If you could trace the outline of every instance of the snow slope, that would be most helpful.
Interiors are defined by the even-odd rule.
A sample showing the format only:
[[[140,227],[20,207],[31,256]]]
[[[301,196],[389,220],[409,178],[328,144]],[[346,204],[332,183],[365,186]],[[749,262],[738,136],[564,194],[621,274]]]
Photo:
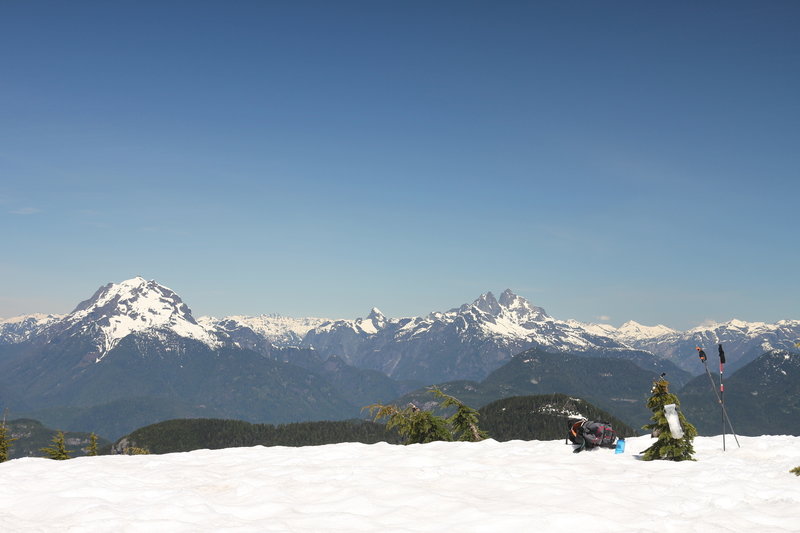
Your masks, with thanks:
[[[593,532],[799,532],[800,479],[787,471],[800,464],[800,436],[740,437],[741,447],[722,451],[720,436],[695,438],[696,462],[639,461],[635,455],[650,445],[649,437],[629,438],[625,455],[604,449],[575,454],[561,441],[442,443],[408,446],[344,444],[300,448],[262,447],[206,450],[157,456],[116,456],[84,457],[61,462],[38,458],[19,459],[0,464],[0,531],[15,532],[270,532],[526,532],[560,532],[574,530],[577,521]]]

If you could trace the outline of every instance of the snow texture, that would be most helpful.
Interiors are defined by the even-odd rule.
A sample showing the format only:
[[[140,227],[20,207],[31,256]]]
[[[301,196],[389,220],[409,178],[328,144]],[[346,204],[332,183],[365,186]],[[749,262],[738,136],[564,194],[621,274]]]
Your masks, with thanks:
[[[651,443],[650,437],[629,438],[623,455],[601,449],[576,454],[562,441],[449,443],[403,446],[352,443],[301,448],[261,447],[206,450],[157,456],[100,456],[58,461],[40,458],[19,459],[0,464],[0,531],[15,532],[254,532],[502,532],[561,532],[574,530],[576,522],[587,524],[592,532],[782,532],[799,531],[800,479],[788,472],[800,463],[800,436],[740,437],[741,447],[722,452],[721,437],[696,437],[697,462],[641,461],[635,456]]]

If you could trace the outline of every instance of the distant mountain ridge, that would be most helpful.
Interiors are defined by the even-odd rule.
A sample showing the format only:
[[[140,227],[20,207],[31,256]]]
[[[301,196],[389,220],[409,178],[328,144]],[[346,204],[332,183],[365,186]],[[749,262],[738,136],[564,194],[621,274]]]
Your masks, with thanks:
[[[556,320],[545,311],[507,289],[497,298],[489,291],[472,302],[443,312],[433,312],[423,317],[386,318],[376,307],[364,318],[335,320],[315,317],[291,318],[277,315],[213,317],[193,318],[191,311],[175,292],[155,282],[137,277],[117,284],[108,283],[67,315],[28,315],[0,321],[0,345],[54,337],[77,328],[91,335],[96,345],[95,356],[100,359],[126,335],[163,332],[200,341],[211,348],[229,344],[268,354],[274,347],[302,347],[317,350],[322,358],[337,355],[352,365],[379,370],[400,379],[419,379],[425,377],[419,369],[429,350],[428,359],[440,359],[430,370],[437,379],[480,379],[513,355],[530,348],[569,353],[594,353],[606,356],[631,356],[632,351],[649,352],[693,374],[700,372],[695,355],[695,345],[714,350],[715,344],[724,343],[731,370],[740,368],[766,351],[777,349],[795,349],[800,339],[800,320],[784,320],[774,324],[736,320],[680,331],[664,326],[645,326],[631,320],[618,328],[605,324],[587,324],[571,320]],[[448,351],[460,350],[460,356]]]
[[[210,331],[217,331],[222,330],[236,340],[241,341],[252,333],[260,340],[251,339],[247,344],[263,344],[287,347],[300,347],[307,332],[329,321],[329,319],[312,317],[294,318],[271,314],[272,315],[249,316],[237,315],[218,319],[211,317],[198,317],[197,322]]]
[[[29,333],[16,330],[15,342],[0,345],[0,403],[16,414],[34,417],[56,427],[65,421],[77,429],[85,428],[112,437],[143,424],[177,416],[210,416],[279,423],[312,420],[327,420],[358,416],[364,403],[387,400],[407,389],[384,375],[333,361],[323,361],[314,350],[265,346],[262,352],[238,345],[222,328],[207,328],[195,321],[188,306],[171,290],[152,281],[136,278],[104,286],[66,316],[51,320],[7,321],[3,325],[27,323],[37,328]]]
[[[387,318],[375,307],[364,319],[328,321],[308,330],[301,345],[317,350],[324,356],[336,354],[354,366],[379,370],[397,379],[432,381],[459,379],[481,379],[506,362],[515,354],[530,348],[539,348],[551,351],[631,359],[654,370],[662,365],[658,358],[606,336],[598,334],[572,322],[556,320],[548,315],[543,308],[535,306],[508,289],[497,298],[489,291],[471,303],[443,312],[433,312],[424,317]],[[677,371],[676,367],[668,365],[660,370]]]
[[[14,317],[6,320],[0,319],[0,344],[12,344],[24,342],[38,335],[52,323],[63,319],[63,315],[43,314],[33,314]]]
[[[388,318],[375,307],[364,318],[335,320],[315,317],[292,318],[276,315],[213,317],[194,318],[177,293],[155,282],[138,277],[116,284],[108,283],[68,315],[30,315],[0,321],[0,345],[47,339],[81,327],[81,334],[90,334],[96,346],[95,358],[101,358],[128,334],[162,336],[170,334],[199,341],[214,349],[225,344],[268,354],[277,347],[300,347],[316,350],[323,359],[335,354],[353,366],[378,370],[398,379],[438,381],[452,379],[481,379],[519,352],[532,348],[558,352],[628,358],[645,367],[652,366],[650,353],[694,375],[701,373],[695,354],[695,345],[713,350],[716,344],[724,343],[731,371],[740,368],[765,352],[774,349],[795,349],[800,339],[800,320],[784,320],[774,324],[744,322],[735,319],[725,323],[701,326],[682,332],[663,326],[645,326],[631,320],[618,328],[605,324],[587,324],[572,320],[558,320],[508,289],[497,298],[489,291],[472,302],[443,312],[433,312],[423,317]]]
[[[375,307],[364,319],[338,320],[268,316],[194,319],[189,308],[174,291],[141,277],[106,285],[67,315],[35,315],[0,321],[0,406],[9,407],[15,415],[33,417],[51,425],[72,421],[65,429],[92,430],[110,438],[144,424],[175,417],[235,418],[256,422],[278,423],[311,420],[331,420],[358,416],[363,405],[388,400],[425,385],[462,380],[492,383],[491,393],[505,398],[512,390],[519,394],[581,390],[574,379],[565,378],[579,366],[593,369],[583,376],[604,384],[591,399],[633,421],[637,416],[636,395],[652,377],[666,372],[676,390],[701,371],[693,345],[701,340],[711,356],[715,351],[709,342],[723,339],[731,366],[743,366],[758,357],[757,349],[794,342],[800,335],[797,321],[783,321],[775,325],[750,324],[734,321],[710,330],[699,328],[683,333],[661,327],[650,328],[630,322],[620,328],[553,319],[543,310],[507,289],[497,298],[489,291],[473,302],[422,317],[388,318]],[[548,388],[513,356],[531,350],[556,354],[545,361],[553,388]],[[658,349],[692,372],[688,372],[645,348]],[[621,396],[617,394],[634,381],[640,385]],[[529,383],[517,382],[516,377],[530,374]],[[576,356],[594,361],[577,362]],[[665,345],[670,338],[679,345]]]
[[[723,343],[729,371],[738,370],[764,353],[773,350],[796,350],[800,341],[800,320],[783,320],[773,324],[758,322],[747,322],[734,319],[727,322],[699,326],[684,332],[670,329],[664,326],[647,327],[631,321],[617,329],[609,327],[605,329],[608,335],[629,346],[648,351],[673,362],[680,367],[694,374],[698,374],[703,371],[697,360],[695,346],[704,347],[709,354],[717,354],[716,346]]]

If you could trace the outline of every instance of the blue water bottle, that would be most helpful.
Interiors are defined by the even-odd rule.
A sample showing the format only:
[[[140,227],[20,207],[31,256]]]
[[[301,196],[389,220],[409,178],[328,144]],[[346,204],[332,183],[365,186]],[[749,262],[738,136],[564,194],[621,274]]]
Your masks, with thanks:
[[[617,444],[616,442],[615,454],[620,454],[624,453],[625,447],[625,440],[623,439],[618,439]]]

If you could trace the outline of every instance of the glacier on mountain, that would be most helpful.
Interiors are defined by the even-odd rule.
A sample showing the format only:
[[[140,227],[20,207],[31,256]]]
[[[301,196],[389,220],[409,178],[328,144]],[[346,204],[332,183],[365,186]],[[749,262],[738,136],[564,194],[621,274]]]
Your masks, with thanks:
[[[180,337],[194,339],[212,347],[219,346],[221,341],[215,333],[197,323],[192,316],[189,308],[174,291],[155,282],[137,277],[117,284],[110,283],[102,287],[89,299],[79,304],[74,311],[53,325],[64,331],[78,331],[92,335],[97,343],[98,352],[97,359],[100,360],[124,338],[131,334],[153,331],[170,332]]]

